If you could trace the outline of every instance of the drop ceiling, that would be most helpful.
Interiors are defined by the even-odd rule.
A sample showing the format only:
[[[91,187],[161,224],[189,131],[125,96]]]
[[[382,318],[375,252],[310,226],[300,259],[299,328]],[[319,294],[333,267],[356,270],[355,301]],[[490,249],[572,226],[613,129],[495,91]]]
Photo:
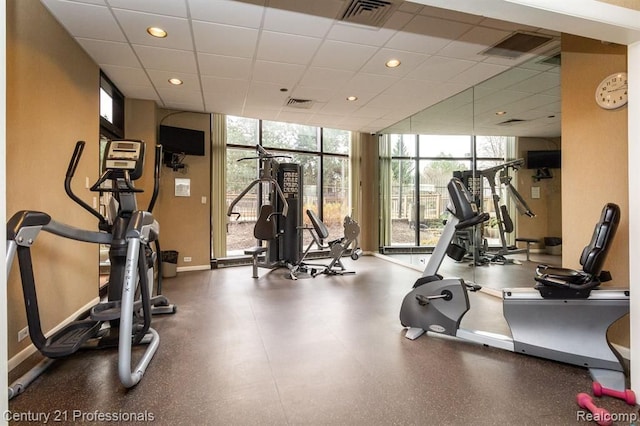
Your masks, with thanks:
[[[356,0],[356,19],[348,21],[341,19],[348,6],[355,7],[351,0],[77,0],[40,0],[127,97],[154,100],[160,107],[179,110],[219,113],[372,133],[400,124],[407,118],[475,86],[473,109],[479,114],[475,119],[484,133],[526,136],[556,136],[560,134],[560,103],[559,70],[558,65],[534,63],[539,55],[549,57],[559,50],[559,33],[552,31],[403,1],[376,0],[388,15],[381,18],[367,7],[370,1]],[[550,41],[515,59],[482,54],[486,50],[516,32],[550,36]],[[498,125],[508,119],[519,119],[528,124],[547,116],[544,126]],[[150,37],[145,30],[151,26],[160,26],[168,32],[168,37],[161,39]],[[440,114],[438,120],[456,126],[456,114]],[[387,68],[384,63],[393,57],[402,61],[398,68]],[[173,76],[185,82],[175,87],[167,82]],[[496,110],[506,110],[509,115],[495,116]],[[347,96],[357,96],[357,101],[347,101]]]

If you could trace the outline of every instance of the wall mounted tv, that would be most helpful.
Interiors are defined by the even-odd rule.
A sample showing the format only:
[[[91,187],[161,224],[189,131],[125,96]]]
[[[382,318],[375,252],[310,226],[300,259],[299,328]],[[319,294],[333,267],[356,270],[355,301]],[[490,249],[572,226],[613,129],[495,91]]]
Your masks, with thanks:
[[[561,168],[561,150],[549,150],[545,151],[527,151],[527,160],[526,164],[528,169],[537,169],[550,168],[554,169]]]
[[[205,156],[205,132],[191,129],[160,125],[158,142],[163,146],[163,151],[169,153],[181,154],[199,156]]]

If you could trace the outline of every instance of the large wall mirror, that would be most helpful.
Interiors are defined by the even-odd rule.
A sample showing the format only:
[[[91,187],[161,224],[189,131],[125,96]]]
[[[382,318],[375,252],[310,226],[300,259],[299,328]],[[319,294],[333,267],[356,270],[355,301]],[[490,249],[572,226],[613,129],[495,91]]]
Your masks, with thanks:
[[[551,263],[561,265],[561,171],[559,160],[561,141],[560,41],[559,36],[547,44],[543,54],[528,58],[512,68],[393,125],[381,132],[381,179],[387,201],[382,210],[382,245],[384,253],[399,256],[416,265],[423,265],[442,232],[448,200],[446,185],[453,176],[459,176],[467,186],[479,208],[489,213],[491,219],[471,232],[459,233],[454,241],[468,249],[465,261],[475,268],[456,269],[455,274],[471,281],[482,281],[482,269],[477,267],[496,261],[520,263],[526,260],[526,248],[534,259],[545,259]],[[492,253],[505,253],[504,260]]]

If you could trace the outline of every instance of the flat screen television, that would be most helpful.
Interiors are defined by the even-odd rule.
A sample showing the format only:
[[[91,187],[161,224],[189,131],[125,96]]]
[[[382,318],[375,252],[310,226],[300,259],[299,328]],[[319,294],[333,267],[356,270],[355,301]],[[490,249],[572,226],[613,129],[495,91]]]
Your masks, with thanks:
[[[561,150],[548,150],[546,151],[528,151],[526,160],[527,168],[530,169],[537,169],[550,168],[554,169],[561,168]]]
[[[160,125],[158,142],[163,146],[163,151],[169,153],[181,154],[199,156],[205,156],[205,131],[162,125]]]

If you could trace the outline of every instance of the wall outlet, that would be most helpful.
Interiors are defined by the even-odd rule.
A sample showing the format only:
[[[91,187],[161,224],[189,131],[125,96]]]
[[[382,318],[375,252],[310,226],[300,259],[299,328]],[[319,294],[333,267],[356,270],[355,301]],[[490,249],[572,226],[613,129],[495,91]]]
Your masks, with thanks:
[[[185,263],[191,262],[192,260],[192,258],[190,257],[184,257],[183,259]]]
[[[26,327],[24,328],[18,332],[18,342],[20,342],[27,338],[29,335],[28,327]]]

